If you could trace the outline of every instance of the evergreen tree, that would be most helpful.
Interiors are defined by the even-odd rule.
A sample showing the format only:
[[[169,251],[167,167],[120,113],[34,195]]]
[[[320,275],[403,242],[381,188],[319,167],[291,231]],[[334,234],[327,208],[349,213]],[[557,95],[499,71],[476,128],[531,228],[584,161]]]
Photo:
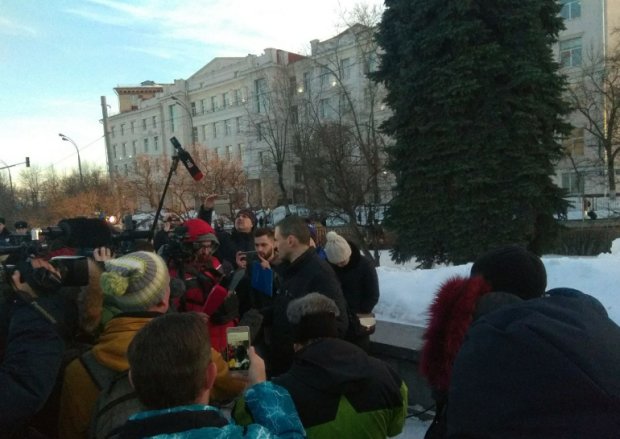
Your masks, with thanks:
[[[425,267],[440,261],[459,263],[470,261],[489,248],[509,243],[521,244],[539,253],[558,227],[552,215],[564,212],[567,206],[563,192],[552,183],[553,164],[563,154],[558,137],[571,131],[564,119],[569,107],[562,97],[566,85],[553,58],[551,47],[563,25],[556,0],[386,0],[386,8],[376,38],[385,51],[374,79],[384,83],[388,90],[387,102],[394,114],[382,126],[395,142],[389,149],[390,167],[396,177],[396,196],[388,211],[386,225],[399,235],[391,257],[403,263],[415,256]]]

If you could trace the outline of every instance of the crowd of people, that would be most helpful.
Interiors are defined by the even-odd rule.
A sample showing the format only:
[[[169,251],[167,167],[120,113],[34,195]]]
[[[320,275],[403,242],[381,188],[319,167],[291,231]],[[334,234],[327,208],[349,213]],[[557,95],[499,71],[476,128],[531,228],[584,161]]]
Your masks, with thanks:
[[[96,247],[88,258],[88,283],[80,287],[68,287],[63,280],[67,274],[40,254],[22,260],[6,274],[0,307],[0,433],[10,438],[139,438],[143,437],[382,438],[401,434],[409,408],[408,388],[396,369],[370,354],[371,327],[364,323],[380,298],[376,266],[360,252],[359,247],[333,230],[320,237],[315,226],[292,214],[271,228],[261,227],[251,209],[239,209],[231,232],[211,226],[215,196],[205,198],[197,217],[183,221],[178,215],[168,214],[153,241],[142,243],[129,253],[115,255],[109,247]],[[620,333],[600,303],[588,295],[568,288],[546,291],[546,271],[539,257],[518,246],[505,246],[482,255],[474,262],[470,277],[446,279],[429,311],[430,321],[424,337],[419,369],[435,392],[435,418],[425,438],[620,437]],[[249,327],[248,371],[230,371],[228,333],[235,327]],[[7,234],[4,219],[0,218],[0,239]],[[55,254],[75,254],[66,248],[54,248]]]

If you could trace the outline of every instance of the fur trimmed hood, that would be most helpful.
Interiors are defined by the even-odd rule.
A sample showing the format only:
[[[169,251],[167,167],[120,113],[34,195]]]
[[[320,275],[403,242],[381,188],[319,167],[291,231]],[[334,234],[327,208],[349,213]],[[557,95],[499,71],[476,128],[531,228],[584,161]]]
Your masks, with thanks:
[[[449,386],[452,367],[457,354],[464,340],[465,335],[473,319],[478,299],[492,290],[491,286],[480,276],[469,278],[457,276],[450,279],[442,284],[429,308],[429,322],[424,337],[424,343],[421,354],[420,367],[421,374],[427,378],[430,385],[437,391],[447,391]]]

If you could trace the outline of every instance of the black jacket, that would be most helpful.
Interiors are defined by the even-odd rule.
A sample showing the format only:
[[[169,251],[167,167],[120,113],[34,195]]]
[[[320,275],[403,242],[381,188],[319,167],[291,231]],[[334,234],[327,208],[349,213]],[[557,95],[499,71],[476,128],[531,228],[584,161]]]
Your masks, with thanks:
[[[313,292],[318,292],[334,300],[340,312],[338,319],[338,326],[339,334],[343,336],[346,332],[348,325],[347,306],[337,278],[330,266],[317,255],[314,248],[310,248],[292,263],[285,263],[278,267],[278,271],[281,275],[280,280],[280,287],[273,301],[272,307],[266,318],[266,324],[271,324],[272,330],[272,349],[273,355],[272,374],[277,375],[287,370],[290,366],[293,356],[293,347],[292,328],[288,321],[286,313],[288,305],[291,301]]]
[[[360,253],[359,249],[351,242],[347,241],[351,248],[351,256],[347,266],[341,267],[330,263],[340,282],[343,293],[348,305],[352,312],[357,313],[370,313],[379,300],[379,286],[377,273],[374,263]]]
[[[216,235],[220,244],[214,255],[223,263],[229,264],[233,269],[237,269],[236,259],[236,255],[238,251],[246,252],[255,250],[254,243],[254,237],[252,232],[240,232],[234,229],[230,233],[223,230],[216,230]],[[211,224],[213,209],[205,209],[201,206],[197,217]]]
[[[454,363],[449,393],[448,416],[448,438],[503,438],[620,438],[620,430],[620,327],[608,318],[605,308],[595,298],[574,290],[550,290],[550,296],[506,306],[483,316],[472,325]]]
[[[290,370],[272,381],[289,391],[309,437],[346,437],[350,438],[363,437],[384,437],[396,435],[402,430],[407,410],[407,387],[395,371],[387,364],[370,356],[355,345],[339,339],[325,338],[309,344],[296,353],[294,362]],[[346,409],[350,403],[353,410]],[[343,404],[342,399],[346,399],[347,403]],[[316,426],[322,426],[314,432]]]

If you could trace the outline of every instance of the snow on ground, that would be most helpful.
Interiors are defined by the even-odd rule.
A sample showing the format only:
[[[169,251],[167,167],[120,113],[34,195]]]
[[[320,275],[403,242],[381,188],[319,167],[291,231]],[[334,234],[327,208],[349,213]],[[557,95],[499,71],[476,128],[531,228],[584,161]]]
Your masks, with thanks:
[[[375,309],[376,317],[382,320],[405,323],[425,327],[428,317],[426,312],[440,285],[449,278],[456,275],[468,276],[472,263],[455,266],[444,266],[431,269],[415,269],[415,261],[402,265],[396,265],[389,258],[389,251],[384,251],[381,255],[381,265],[378,269],[381,297]],[[542,260],[546,268],[548,280],[547,288],[566,287],[574,288],[594,296],[604,305],[610,316],[616,323],[620,324],[620,238],[612,244],[611,253],[604,253],[594,257],[569,257],[553,255],[543,256]]]

